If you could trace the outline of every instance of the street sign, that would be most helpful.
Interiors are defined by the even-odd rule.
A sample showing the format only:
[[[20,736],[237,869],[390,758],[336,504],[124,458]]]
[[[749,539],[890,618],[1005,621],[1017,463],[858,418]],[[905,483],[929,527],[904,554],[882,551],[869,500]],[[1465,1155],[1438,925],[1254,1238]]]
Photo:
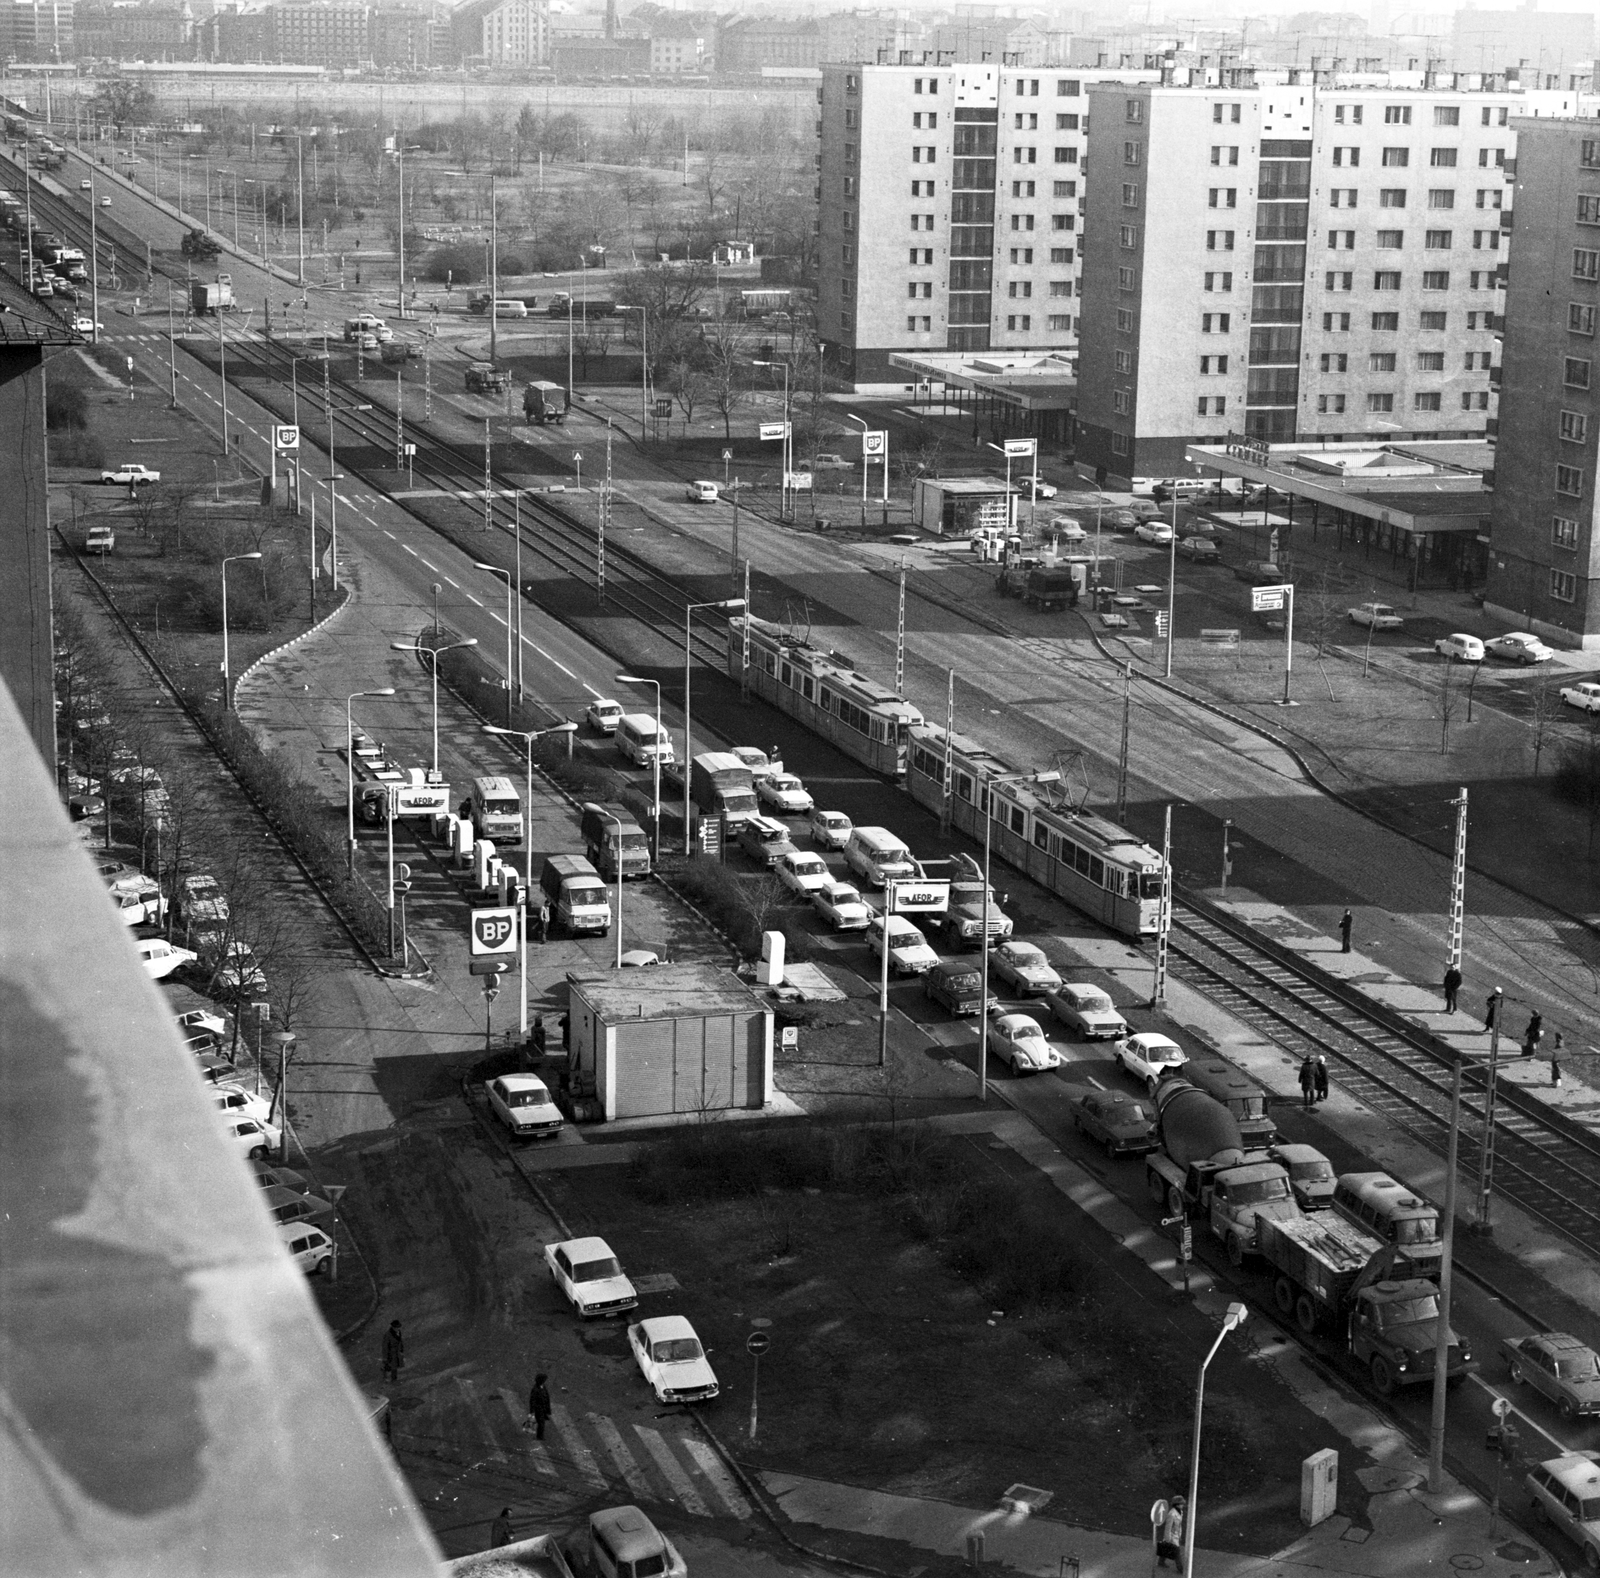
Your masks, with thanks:
[[[470,952],[473,959],[515,955],[517,943],[516,911],[511,907],[497,906],[471,909]]]
[[[721,453],[721,457],[724,462],[731,462],[733,456],[733,452],[731,448],[724,448]]]
[[[659,418],[670,417],[672,412],[672,402],[670,398],[657,398],[653,403],[654,415]]]
[[[1200,637],[1201,643],[1218,646],[1238,647],[1241,633],[1238,629],[1201,629]]]
[[[723,825],[721,817],[700,817],[697,823],[697,841],[701,855],[719,858],[723,845]]]
[[[893,902],[889,905],[889,913],[946,913],[949,905],[950,883],[949,879],[917,879],[913,881],[894,881],[886,896]]]
[[[1285,606],[1286,587],[1280,585],[1272,586],[1256,587],[1252,589],[1252,612],[1275,611],[1282,611]]]
[[[754,1357],[758,1358],[768,1351],[771,1344],[770,1338],[765,1332],[757,1331],[749,1334],[746,1343],[747,1351]]]
[[[789,436],[790,426],[789,422],[759,423],[759,440],[764,441],[782,440]],[[724,452],[724,459],[731,459],[731,452]]]
[[[573,460],[575,465],[581,465],[584,453],[580,450],[573,451]]]
[[[869,430],[862,433],[863,455],[874,457],[881,457],[886,451],[888,434],[886,430],[882,431],[875,431]]]
[[[808,472],[791,472],[786,474],[785,479],[786,486],[792,490],[810,490],[813,486],[813,473]]]
[[[1034,456],[1036,452],[1037,440],[1033,438],[1009,439],[1004,441],[1003,452],[1007,457],[1014,458]]]
[[[495,977],[509,970],[509,961],[502,958],[469,960],[469,974],[473,976]]]
[[[289,452],[298,450],[300,442],[300,431],[297,425],[284,424],[273,426],[273,442],[275,450],[280,453]]]
[[[1155,633],[1158,638],[1164,638],[1168,632],[1168,613],[1164,610],[1158,610],[1155,615]]]

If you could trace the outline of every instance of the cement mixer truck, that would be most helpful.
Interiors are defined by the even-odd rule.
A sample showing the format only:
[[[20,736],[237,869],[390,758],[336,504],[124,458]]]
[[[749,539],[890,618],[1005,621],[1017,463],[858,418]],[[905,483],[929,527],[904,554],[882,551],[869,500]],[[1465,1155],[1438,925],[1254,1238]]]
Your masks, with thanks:
[[[1293,1195],[1287,1169],[1262,1153],[1245,1151],[1237,1121],[1229,1109],[1182,1077],[1167,1077],[1158,1084],[1155,1094],[1162,1148],[1146,1158],[1147,1185],[1153,1198],[1165,1205],[1170,1216],[1201,1217],[1225,1247],[1231,1264],[1237,1267],[1259,1250],[1257,1222],[1262,1217],[1280,1220],[1297,1219],[1301,1213]]]

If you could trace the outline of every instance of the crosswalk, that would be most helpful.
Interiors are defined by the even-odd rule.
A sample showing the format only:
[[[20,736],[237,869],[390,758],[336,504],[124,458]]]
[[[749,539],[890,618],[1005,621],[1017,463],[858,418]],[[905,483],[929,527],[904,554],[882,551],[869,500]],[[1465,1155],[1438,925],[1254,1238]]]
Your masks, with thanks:
[[[436,1379],[411,1408],[393,1414],[393,1445],[402,1456],[408,1449],[433,1454],[444,1448],[478,1463],[516,1466],[553,1488],[564,1481],[575,1490],[609,1492],[633,1501],[667,1503],[695,1517],[751,1519],[755,1510],[732,1473],[686,1418],[653,1419],[649,1424],[625,1422],[598,1412],[575,1412],[557,1403],[542,1441],[523,1428],[526,1402],[510,1389],[456,1373]]]

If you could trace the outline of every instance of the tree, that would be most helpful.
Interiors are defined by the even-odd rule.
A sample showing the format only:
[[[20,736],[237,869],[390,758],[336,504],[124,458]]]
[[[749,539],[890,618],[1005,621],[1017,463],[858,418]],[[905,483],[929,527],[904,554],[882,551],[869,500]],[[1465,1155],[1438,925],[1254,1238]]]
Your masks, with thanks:
[[[652,366],[670,365],[678,359],[692,357],[698,338],[695,309],[713,278],[708,271],[692,268],[669,268],[656,266],[627,277],[618,292],[619,300],[637,310],[627,315],[629,327],[643,319]]]
[[[692,423],[695,406],[703,401],[709,393],[709,382],[704,371],[688,360],[680,358],[672,364],[668,371],[667,388],[676,400],[685,417],[686,423]]]
[[[731,417],[749,398],[745,369],[746,361],[745,338],[742,326],[732,320],[720,317],[704,337],[703,344],[706,362],[707,399],[724,421],[725,439],[731,441]]]
[[[155,95],[146,83],[130,78],[112,77],[102,83],[91,100],[89,107],[95,118],[106,120],[119,129],[125,126],[150,124],[156,120],[160,108]]]
[[[1531,712],[1534,731],[1533,749],[1534,753],[1533,772],[1535,777],[1539,777],[1542,755],[1546,741],[1546,732],[1560,705],[1558,688],[1553,685],[1540,685],[1533,690]]]

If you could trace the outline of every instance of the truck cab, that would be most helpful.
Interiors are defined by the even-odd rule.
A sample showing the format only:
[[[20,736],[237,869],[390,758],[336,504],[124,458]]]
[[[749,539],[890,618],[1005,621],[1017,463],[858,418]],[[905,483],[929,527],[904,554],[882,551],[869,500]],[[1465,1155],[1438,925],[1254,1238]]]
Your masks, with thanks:
[[[503,393],[509,388],[510,374],[485,361],[469,364],[464,373],[464,383],[467,391],[476,393],[494,395]]]
[[[1356,1359],[1366,1365],[1376,1390],[1387,1396],[1401,1386],[1431,1380],[1434,1373],[1438,1314],[1438,1288],[1427,1279],[1379,1280],[1359,1289],[1350,1317],[1349,1348]],[[1447,1385],[1458,1385],[1476,1366],[1471,1356],[1470,1345],[1451,1329],[1448,1336]]]
[[[1257,1217],[1265,1215],[1275,1219],[1293,1218],[1301,1214],[1293,1196],[1286,1170],[1277,1162],[1261,1161],[1219,1170],[1199,1192],[1206,1203],[1211,1230],[1226,1247],[1230,1263],[1239,1267],[1247,1255],[1255,1253],[1258,1247]]]

